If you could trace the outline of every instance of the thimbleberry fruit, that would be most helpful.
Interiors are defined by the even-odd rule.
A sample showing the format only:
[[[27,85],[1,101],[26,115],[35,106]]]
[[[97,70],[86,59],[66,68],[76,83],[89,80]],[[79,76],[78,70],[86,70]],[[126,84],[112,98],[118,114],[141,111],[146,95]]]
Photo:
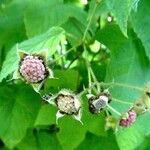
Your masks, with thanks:
[[[65,114],[71,115],[75,114],[74,115],[78,114],[78,113],[80,109],[80,103],[77,97],[69,92],[67,91],[63,92],[62,90],[58,95],[55,100],[56,102],[56,104],[60,112],[60,113]]]
[[[46,70],[45,64],[43,60],[43,59],[36,55],[26,55],[20,63],[20,66],[19,71],[21,75],[27,82],[32,83],[38,83],[44,80],[46,77],[48,73],[47,68]]]
[[[89,109],[91,113],[96,114],[100,112],[102,109],[103,111],[103,107],[104,109],[111,100],[110,99],[110,95],[107,93],[100,93],[100,95],[98,96],[93,96],[89,98]]]
[[[72,116],[78,121],[82,124],[83,124],[81,120],[82,113],[81,112],[81,105],[79,96],[74,94],[73,92],[69,90],[64,89],[60,91],[59,90],[58,94],[54,95],[47,95],[43,97],[43,101],[44,100],[49,103],[55,106],[57,106],[58,110],[56,114],[56,123],[58,123],[58,119],[66,115],[68,115]]]
[[[129,110],[126,115],[127,116],[122,117],[119,123],[120,126],[124,127],[128,127],[133,124],[136,120],[137,115],[133,110]]]

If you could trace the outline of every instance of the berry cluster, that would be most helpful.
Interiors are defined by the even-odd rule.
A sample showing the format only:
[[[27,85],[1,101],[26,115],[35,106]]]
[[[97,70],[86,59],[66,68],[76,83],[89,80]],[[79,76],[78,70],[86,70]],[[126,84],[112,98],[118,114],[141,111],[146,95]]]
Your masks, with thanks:
[[[43,80],[44,80],[47,75],[47,70],[45,66],[44,61],[39,57],[35,55],[28,55],[26,56],[25,56],[21,62],[20,66],[19,71],[21,75],[27,82],[32,83],[37,83]]]
[[[57,106],[58,110],[57,114],[56,115],[56,123],[59,118],[64,116],[65,115],[70,115],[74,116],[74,118],[82,123],[81,120],[81,105],[79,96],[75,95],[72,91],[64,89],[60,91],[59,92],[59,93],[55,95],[47,95],[47,94],[42,97],[43,99],[44,100],[53,105]]]
[[[59,94],[56,99],[56,103],[58,108],[60,111],[60,112],[68,114],[68,115],[77,114],[78,110],[75,106],[75,100],[74,96],[70,95]]]
[[[108,103],[110,103],[111,100],[109,92],[104,92],[100,93],[98,96],[94,96],[94,95],[90,97],[88,103],[89,101],[89,109],[91,113],[95,114],[99,113],[106,107]]]
[[[125,114],[124,115],[120,120],[119,125],[123,127],[128,127],[133,124],[136,120],[137,115],[136,112],[132,111],[134,110],[130,110]]]

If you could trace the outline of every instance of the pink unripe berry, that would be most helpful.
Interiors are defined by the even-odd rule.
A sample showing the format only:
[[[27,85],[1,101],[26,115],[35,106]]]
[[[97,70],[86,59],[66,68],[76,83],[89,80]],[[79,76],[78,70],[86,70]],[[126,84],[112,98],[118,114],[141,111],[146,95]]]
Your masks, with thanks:
[[[127,113],[127,116],[126,117],[122,117],[119,123],[120,126],[124,127],[128,127],[133,124],[136,120],[137,115],[133,110],[129,110]]]
[[[37,83],[43,80],[44,80],[47,75],[47,70],[45,66],[44,61],[43,62],[42,58],[39,57],[34,55],[28,55],[26,56],[25,56],[21,62],[20,66],[19,71],[21,75],[27,82],[32,83]]]

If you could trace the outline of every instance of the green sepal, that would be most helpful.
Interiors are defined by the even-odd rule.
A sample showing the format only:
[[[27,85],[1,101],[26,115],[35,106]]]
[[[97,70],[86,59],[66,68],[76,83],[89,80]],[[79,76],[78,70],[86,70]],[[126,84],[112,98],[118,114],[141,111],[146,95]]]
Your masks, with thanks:
[[[136,101],[135,102],[131,110],[134,110],[132,111],[136,112],[137,115],[140,115],[144,113],[145,111],[146,113],[146,106],[142,99],[140,99]]]
[[[143,96],[142,99],[143,103],[145,104],[148,109],[150,109],[150,84],[149,83],[145,86],[144,91],[145,91]]]
[[[16,80],[14,79],[20,79],[21,77],[19,72],[18,71],[17,69],[16,71],[14,71],[12,79]]]
[[[55,78],[54,75],[53,71],[49,68],[47,68],[49,74],[48,78],[53,79],[57,79],[59,78]]]
[[[106,131],[110,129],[113,129],[115,131],[119,130],[117,129],[118,125],[118,120],[114,117],[110,115],[106,117],[105,129]]]
[[[61,118],[65,116],[64,114],[60,113],[60,111],[57,111],[56,116],[56,124],[58,124],[58,119]]]
[[[22,60],[27,54],[28,56],[28,53],[20,49],[19,50],[18,43],[16,47],[17,51],[17,55],[19,59],[20,60]]]
[[[48,59],[48,50],[43,50],[39,51],[39,53],[35,53],[35,55],[37,55],[41,57],[45,63],[45,65],[47,65]]]
[[[150,96],[145,93],[142,98],[143,103],[145,104],[148,109],[150,109]]]
[[[121,117],[123,119],[127,119],[129,115],[127,114],[129,113],[123,113]]]
[[[34,90],[38,93],[41,93],[39,92],[45,81],[44,79],[43,81],[42,81],[39,83],[28,83],[31,84]]]
[[[77,115],[73,115],[74,119],[78,121],[83,125],[83,121],[82,123],[81,118],[82,114],[81,109],[80,109]]]
[[[18,55],[20,60],[22,60],[27,54],[22,51],[18,51]]]

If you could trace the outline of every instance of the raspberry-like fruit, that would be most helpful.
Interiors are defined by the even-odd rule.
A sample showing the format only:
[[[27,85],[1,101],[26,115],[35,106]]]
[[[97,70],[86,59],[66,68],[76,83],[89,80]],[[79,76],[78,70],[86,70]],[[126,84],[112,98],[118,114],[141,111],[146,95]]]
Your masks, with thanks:
[[[127,113],[126,117],[122,117],[119,123],[120,126],[124,127],[128,127],[133,124],[136,120],[137,115],[133,110],[129,110]]]
[[[59,110],[62,114],[65,113],[63,114],[74,115],[72,114],[76,115],[78,114],[80,107],[80,103],[76,96],[74,95],[72,95],[68,92],[69,93],[65,92],[66,93],[61,92],[61,94],[60,92],[56,98],[56,104]]]
[[[97,96],[93,96],[89,98],[89,109],[91,113],[96,114],[101,112],[102,109],[103,111],[103,107],[104,109],[111,100],[110,97],[111,96],[107,93],[101,92],[103,93],[101,93]]]
[[[27,82],[32,83],[38,83],[45,79],[45,78],[47,75],[47,70],[44,63],[43,59],[36,55],[26,55],[21,62],[20,65],[19,71],[21,75]]]

